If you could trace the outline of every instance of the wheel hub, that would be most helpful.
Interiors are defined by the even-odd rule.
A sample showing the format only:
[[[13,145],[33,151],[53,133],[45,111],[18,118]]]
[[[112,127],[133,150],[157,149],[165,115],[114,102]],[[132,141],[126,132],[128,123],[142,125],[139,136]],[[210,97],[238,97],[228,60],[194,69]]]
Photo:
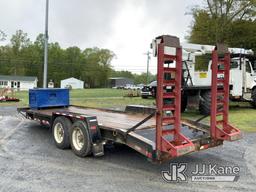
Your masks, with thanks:
[[[54,134],[55,140],[58,144],[59,143],[63,142],[64,136],[64,129],[61,123],[57,123],[54,128]]]
[[[76,150],[81,150],[83,148],[84,144],[84,136],[80,128],[75,128],[75,129],[72,134],[72,138],[74,146]]]

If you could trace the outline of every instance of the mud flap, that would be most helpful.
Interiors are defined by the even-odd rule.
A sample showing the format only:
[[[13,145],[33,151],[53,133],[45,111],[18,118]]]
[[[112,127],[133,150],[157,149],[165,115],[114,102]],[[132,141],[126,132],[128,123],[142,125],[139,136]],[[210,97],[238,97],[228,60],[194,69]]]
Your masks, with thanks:
[[[94,143],[92,147],[92,151],[94,156],[97,157],[103,156],[104,154],[104,147],[102,142],[98,143]]]

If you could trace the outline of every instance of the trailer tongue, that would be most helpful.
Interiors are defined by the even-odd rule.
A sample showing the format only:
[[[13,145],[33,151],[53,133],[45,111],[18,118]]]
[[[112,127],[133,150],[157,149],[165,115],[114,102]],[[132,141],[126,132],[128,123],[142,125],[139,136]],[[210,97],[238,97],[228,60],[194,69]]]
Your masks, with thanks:
[[[92,154],[95,156],[100,156],[104,154],[104,144],[110,141],[127,145],[147,157],[149,160],[160,163],[166,160],[187,154],[193,152],[221,145],[225,140],[232,141],[239,139],[242,136],[239,130],[228,124],[228,93],[229,69],[230,61],[228,52],[224,52],[220,53],[220,50],[213,50],[212,74],[212,102],[211,121],[210,126],[202,124],[196,121],[186,120],[181,120],[180,106],[181,96],[182,49],[178,38],[176,37],[165,35],[156,38],[157,52],[158,61],[157,66],[157,97],[155,110],[144,110],[150,113],[135,113],[116,111],[104,109],[86,108],[77,106],[47,107],[37,109],[33,108],[22,108],[18,109],[26,118],[39,121],[40,123],[51,126],[55,143],[57,147],[63,149],[71,147],[75,154],[82,157]],[[224,73],[224,79],[218,79],[218,73]],[[219,70],[218,65],[224,64],[224,69]],[[218,57],[218,54],[226,54],[224,58]],[[219,89],[219,84],[223,84],[222,89]]]

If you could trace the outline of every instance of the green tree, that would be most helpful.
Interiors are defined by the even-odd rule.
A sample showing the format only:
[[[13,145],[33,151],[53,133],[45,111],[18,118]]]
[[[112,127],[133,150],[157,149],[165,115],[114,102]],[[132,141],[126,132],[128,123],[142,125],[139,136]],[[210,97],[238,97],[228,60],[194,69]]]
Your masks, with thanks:
[[[81,65],[82,67],[83,59],[81,49],[75,46],[74,47],[70,47],[65,50],[65,62],[67,62],[66,66],[67,65],[69,65],[70,69],[70,76],[75,77],[80,79],[81,78],[80,69]]]
[[[107,49],[101,49],[94,47],[96,48],[88,48],[83,51],[83,57],[85,61],[85,66],[84,64],[82,69],[81,67],[82,74],[82,78],[87,82],[90,87],[106,87],[108,83],[108,78],[110,77],[111,71],[111,62],[115,55],[113,52]]]
[[[21,30],[17,30],[15,34],[11,38],[11,47],[12,45],[14,55],[18,55],[22,48],[24,48],[28,47],[30,43],[31,43],[29,38],[28,37],[27,33],[25,33]]]
[[[234,23],[238,21],[254,21],[256,16],[256,0],[205,0],[206,6],[202,8],[198,8],[193,10],[194,22],[192,26],[191,32],[188,38],[190,42],[197,43],[211,44],[218,43],[230,43],[230,33],[234,28]],[[235,39],[231,40],[235,42]],[[245,27],[245,25],[242,26]],[[246,28],[243,29],[246,30]]]
[[[0,31],[0,41],[2,41],[6,40],[6,36],[7,37],[5,33],[1,30]]]
[[[65,49],[60,46],[58,42],[49,43],[48,52],[48,79],[54,80],[56,86],[59,86],[61,80],[66,78],[73,77],[83,80],[90,87],[106,87],[108,83],[108,79],[113,71],[111,64],[111,62],[115,55],[113,52],[107,49],[93,48],[89,48],[82,50],[77,47],[70,47]],[[42,86],[44,42],[44,38],[43,34],[39,34],[34,42],[31,42],[27,34],[20,30],[18,30],[12,37],[9,45],[4,46],[0,46],[0,68],[1,74],[12,75],[22,75],[37,76],[39,80],[39,86]]]
[[[118,71],[112,70],[111,73],[111,77],[124,77],[132,79],[134,79],[134,74],[133,76],[132,72],[128,71]]]
[[[42,51],[44,48],[44,34],[40,33],[36,38],[35,43],[34,41],[34,45],[41,49]]]
[[[139,83],[146,84],[147,82],[147,73],[140,73],[142,74],[137,75],[139,74],[134,74],[134,80],[135,84],[141,84]],[[156,80],[156,76],[150,73],[148,74],[149,76],[149,82]]]
[[[12,59],[9,64],[10,66],[11,74],[18,75],[16,74],[24,75],[25,71],[24,61],[22,59],[22,53],[24,49],[28,47],[31,43],[29,37],[28,39],[27,33],[25,33],[21,30],[17,30],[15,34],[11,36],[11,48],[12,52],[11,55],[8,56],[12,58]]]
[[[252,21],[253,20],[237,20],[233,22],[232,23],[231,28],[228,38],[227,36],[227,41],[230,47],[242,47],[248,49],[253,49],[255,54],[256,52],[256,20]]]

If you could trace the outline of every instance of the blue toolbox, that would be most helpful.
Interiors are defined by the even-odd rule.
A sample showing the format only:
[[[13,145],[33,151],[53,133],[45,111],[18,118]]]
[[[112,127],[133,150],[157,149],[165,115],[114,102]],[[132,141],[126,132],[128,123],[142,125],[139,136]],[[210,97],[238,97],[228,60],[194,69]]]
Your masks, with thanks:
[[[69,106],[69,89],[54,88],[46,89],[41,88],[39,89],[30,89],[29,92],[29,104],[30,108],[35,108],[39,109],[39,108],[58,107],[65,107]]]

